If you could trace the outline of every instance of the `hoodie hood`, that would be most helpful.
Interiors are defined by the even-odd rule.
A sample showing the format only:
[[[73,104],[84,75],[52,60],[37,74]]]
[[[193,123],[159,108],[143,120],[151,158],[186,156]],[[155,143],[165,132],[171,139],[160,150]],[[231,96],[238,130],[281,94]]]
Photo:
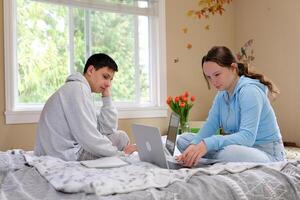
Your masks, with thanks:
[[[87,81],[83,75],[81,73],[77,72],[73,74],[72,74],[67,77],[66,82],[77,81],[81,82],[86,83]]]
[[[233,93],[230,98],[230,99],[234,97],[240,90],[242,88],[247,85],[254,85],[258,87],[261,91],[267,95],[268,89],[268,88],[257,79],[254,79],[246,77],[244,75],[240,77],[239,81],[238,81]],[[223,96],[226,97],[227,97],[227,92],[225,91],[223,91]]]
[[[69,75],[66,80],[66,83],[77,82],[83,83],[85,85],[90,89],[88,90],[91,90],[90,86],[87,80],[81,73],[77,72],[76,73]]]

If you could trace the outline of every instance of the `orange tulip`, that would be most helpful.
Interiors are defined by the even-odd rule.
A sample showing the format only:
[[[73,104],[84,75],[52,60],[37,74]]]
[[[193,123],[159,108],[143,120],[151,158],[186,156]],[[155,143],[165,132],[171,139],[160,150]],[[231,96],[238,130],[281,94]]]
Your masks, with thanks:
[[[189,99],[185,96],[182,96],[182,100],[183,102],[187,102],[188,100]]]
[[[189,95],[188,91],[185,91],[184,96],[186,97],[190,96]]]
[[[183,107],[181,108],[185,107],[185,102],[181,102],[180,105],[180,107]]]
[[[171,96],[169,96],[166,102],[167,102],[168,105],[170,105],[172,101],[173,100]]]
[[[196,96],[191,96],[190,100],[193,102],[194,102],[196,98],[194,97]]]

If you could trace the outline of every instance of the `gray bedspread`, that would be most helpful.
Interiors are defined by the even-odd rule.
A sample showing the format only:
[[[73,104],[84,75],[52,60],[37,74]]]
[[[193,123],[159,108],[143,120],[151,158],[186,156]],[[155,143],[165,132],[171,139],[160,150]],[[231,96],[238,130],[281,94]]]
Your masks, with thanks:
[[[183,200],[196,199],[214,200],[223,199],[251,199],[255,200],[266,199],[275,199],[296,200],[300,199],[300,161],[292,161],[286,162],[279,168],[263,165],[253,166],[246,170],[226,170],[220,171],[216,174],[210,174],[200,170],[190,178],[187,182],[177,181],[163,188],[149,188],[145,190],[138,191],[122,194],[116,194],[104,196],[97,196],[96,194],[78,193],[67,193],[56,191],[50,183],[33,167],[28,165],[25,161],[22,151],[11,150],[13,151],[0,152],[0,199],[14,199],[18,200],[35,199],[72,199],[76,200],[87,199],[102,199],[106,200],[129,199],[141,199],[145,200],[156,199],[185,199]]]

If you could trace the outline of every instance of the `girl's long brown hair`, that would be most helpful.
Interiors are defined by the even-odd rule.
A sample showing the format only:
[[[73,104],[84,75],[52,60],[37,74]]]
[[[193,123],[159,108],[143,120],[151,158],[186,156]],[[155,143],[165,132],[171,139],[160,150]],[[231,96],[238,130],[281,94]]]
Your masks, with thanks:
[[[202,69],[204,63],[209,61],[214,62],[221,66],[222,67],[230,68],[232,64],[233,63],[237,63],[238,67],[237,72],[238,72],[238,76],[242,76],[243,75],[250,78],[254,79],[258,79],[262,84],[266,85],[269,90],[275,99],[276,95],[280,93],[278,89],[275,84],[273,84],[271,80],[269,80],[262,74],[256,73],[248,69],[248,65],[247,65],[243,63],[238,63],[235,58],[230,49],[224,46],[214,46],[216,47],[212,47],[208,52],[207,55],[203,56],[202,61]],[[203,71],[203,74],[208,85],[209,90],[210,86],[206,76],[205,75]]]

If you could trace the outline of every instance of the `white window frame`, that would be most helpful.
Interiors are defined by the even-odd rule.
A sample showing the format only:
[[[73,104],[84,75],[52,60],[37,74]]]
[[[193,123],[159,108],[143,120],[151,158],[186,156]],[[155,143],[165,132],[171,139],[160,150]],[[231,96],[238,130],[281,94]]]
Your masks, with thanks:
[[[15,6],[16,0],[3,0],[4,24],[4,47],[5,81],[5,97],[6,103],[5,118],[6,124],[33,123],[37,123],[44,104],[36,105],[29,105],[20,107],[16,107],[17,89],[18,85],[17,80],[17,56],[16,54],[17,50],[16,41],[16,28],[15,19],[16,13]],[[155,31],[157,41],[150,41],[150,52],[156,55],[152,57],[156,57],[156,63],[149,63],[153,66],[153,71],[149,72],[154,74],[154,80],[151,81],[153,90],[150,94],[156,94],[155,101],[155,105],[141,105],[127,106],[121,105],[117,106],[120,119],[131,118],[142,118],[165,117],[167,116],[167,107],[165,101],[167,95],[166,86],[167,83],[166,78],[166,46],[165,13],[165,0],[150,0],[157,4],[159,9],[154,11],[157,17],[155,19],[157,21],[154,26],[149,27]],[[83,0],[36,0],[39,1],[51,1],[57,3],[65,4],[71,2],[76,6],[83,6]],[[100,1],[95,0],[89,0],[88,8],[95,8]],[[132,9],[125,5],[117,8],[119,9]],[[101,3],[104,8],[112,10],[110,6],[106,7],[106,3]]]

